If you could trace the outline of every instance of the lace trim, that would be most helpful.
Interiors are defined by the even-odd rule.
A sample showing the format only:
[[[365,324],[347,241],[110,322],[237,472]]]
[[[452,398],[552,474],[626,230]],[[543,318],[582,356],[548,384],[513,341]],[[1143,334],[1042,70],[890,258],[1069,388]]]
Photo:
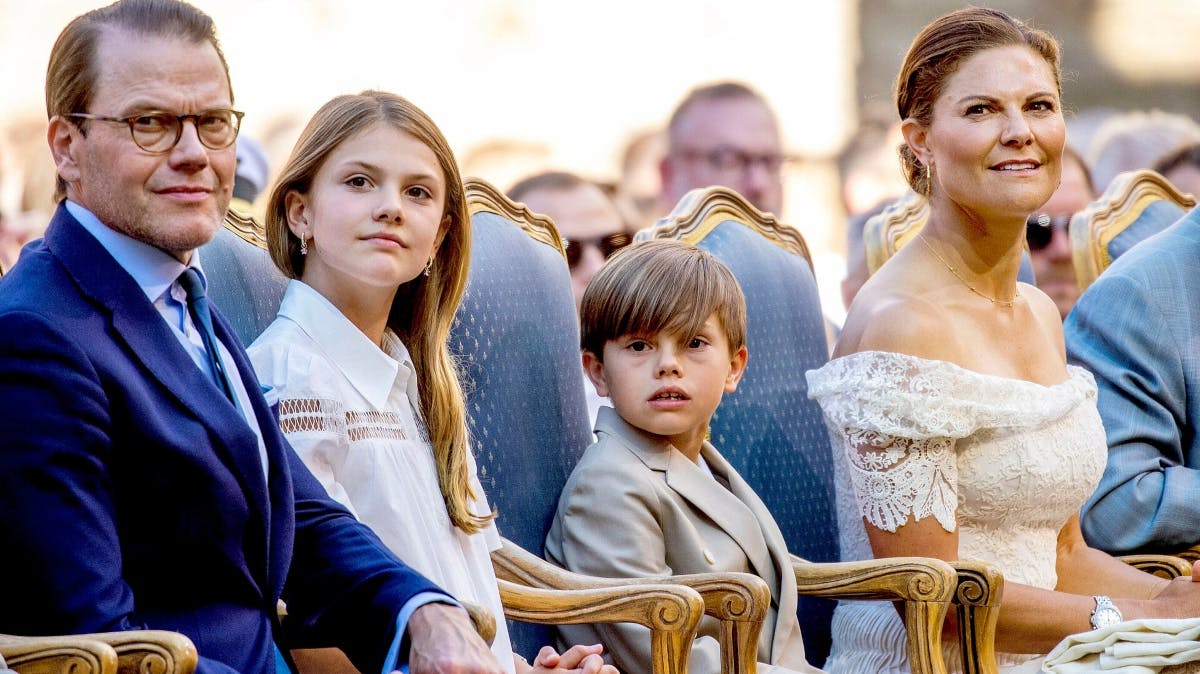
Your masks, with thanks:
[[[279,401],[280,427],[285,434],[301,432],[322,432],[346,436],[352,442],[370,439],[403,440],[408,439],[410,434],[404,427],[401,417],[393,412],[372,410],[354,411],[344,411],[343,405],[337,400],[321,398],[290,398]]]
[[[932,515],[946,531],[954,531],[956,524],[958,470],[953,439],[946,438],[915,440],[893,437],[865,430],[856,430],[844,434],[843,440],[854,488],[862,516],[871,524],[890,533],[907,522],[910,514],[918,521]]]
[[[839,429],[855,428],[872,430],[883,434],[916,439],[935,437],[964,438],[983,428],[1032,428],[1063,417],[1082,402],[1095,399],[1096,389],[1092,375],[1080,367],[1068,366],[1068,380],[1048,387],[1030,382],[977,373],[944,361],[933,361],[897,353],[866,351],[835,359],[819,369],[806,372],[810,397],[819,401],[828,422]]]
[[[381,439],[402,440],[408,438],[408,434],[404,428],[400,416],[392,412],[383,411],[368,410],[346,412],[346,431],[349,438],[352,442],[368,439]]]
[[[280,428],[284,434],[303,432],[326,432],[338,434],[344,433],[345,421],[342,404],[337,400],[321,398],[290,398],[279,401]]]

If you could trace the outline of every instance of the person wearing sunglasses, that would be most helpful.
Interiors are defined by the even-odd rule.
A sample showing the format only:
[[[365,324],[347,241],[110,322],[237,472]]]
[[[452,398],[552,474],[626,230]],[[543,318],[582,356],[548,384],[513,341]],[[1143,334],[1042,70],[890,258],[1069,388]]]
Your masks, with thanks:
[[[1032,260],[1037,286],[1054,301],[1064,319],[1073,307],[1080,293],[1073,265],[1068,230],[1069,222],[1073,214],[1084,209],[1094,197],[1089,171],[1081,157],[1069,147],[1064,147],[1060,185],[1045,204],[1027,218],[1026,237]]]
[[[632,242],[632,235],[627,230],[621,213],[614,201],[598,185],[572,173],[561,171],[549,171],[526,177],[509,189],[507,194],[511,200],[525,203],[531,211],[550,216],[563,240],[571,275],[573,293],[578,312],[584,291],[591,279],[613,253]]]
[[[598,185],[572,173],[561,171],[549,171],[526,177],[510,188],[507,194],[512,200],[523,202],[534,212],[549,216],[554,222],[564,243],[577,313],[580,308],[584,292],[591,280],[612,254],[632,242],[632,234],[627,230],[624,218],[614,200]],[[584,377],[584,391],[590,422],[594,425],[600,407],[610,403],[608,398],[599,396],[589,378]]]

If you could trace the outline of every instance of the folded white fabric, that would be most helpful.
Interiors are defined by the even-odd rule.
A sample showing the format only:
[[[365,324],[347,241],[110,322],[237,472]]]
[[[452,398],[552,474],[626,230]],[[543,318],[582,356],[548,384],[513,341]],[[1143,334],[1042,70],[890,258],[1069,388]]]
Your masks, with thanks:
[[[1049,674],[1082,674],[1088,672],[1103,672],[1107,674],[1156,674],[1164,667],[1200,660],[1200,618],[1183,619],[1150,619],[1127,621],[1104,628],[1067,637],[1050,652],[1043,663],[1043,671]]]

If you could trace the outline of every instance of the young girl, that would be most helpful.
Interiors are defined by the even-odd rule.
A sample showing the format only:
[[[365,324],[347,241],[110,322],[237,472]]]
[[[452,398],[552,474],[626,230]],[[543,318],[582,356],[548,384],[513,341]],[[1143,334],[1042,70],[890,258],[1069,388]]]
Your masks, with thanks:
[[[560,656],[545,646],[532,667],[512,653],[489,554],[500,544],[469,448],[464,399],[447,343],[450,327],[465,287],[468,269],[470,225],[459,171],[448,144],[432,120],[407,100],[389,93],[368,91],[334,98],[318,111],[302,133],[271,194],[266,221],[269,248],[275,264],[291,278],[277,318],[249,349],[259,378],[279,402],[280,424],[294,448],[331,495],[373,529],[393,552],[455,596],[486,606],[498,619],[493,651],[507,671],[616,671],[602,665],[599,646],[573,648]]]

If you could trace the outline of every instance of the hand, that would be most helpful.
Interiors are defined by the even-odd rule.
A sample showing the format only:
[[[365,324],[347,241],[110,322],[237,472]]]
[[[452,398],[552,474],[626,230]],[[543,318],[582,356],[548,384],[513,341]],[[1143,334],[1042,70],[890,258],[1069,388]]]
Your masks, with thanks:
[[[1193,564],[1192,575],[1180,577],[1165,583],[1161,591],[1156,594],[1151,601],[1154,605],[1151,612],[1145,617],[1158,618],[1187,618],[1200,616],[1200,561]]]
[[[555,672],[565,674],[619,674],[617,669],[610,665],[604,664],[601,654],[603,649],[600,644],[590,646],[576,645],[560,655],[551,646],[544,646],[539,652],[530,671],[536,674]]]
[[[465,611],[449,604],[431,603],[420,607],[412,615],[407,626],[410,642],[409,667],[410,674],[503,674],[503,670],[492,654],[488,646],[478,635]]]

